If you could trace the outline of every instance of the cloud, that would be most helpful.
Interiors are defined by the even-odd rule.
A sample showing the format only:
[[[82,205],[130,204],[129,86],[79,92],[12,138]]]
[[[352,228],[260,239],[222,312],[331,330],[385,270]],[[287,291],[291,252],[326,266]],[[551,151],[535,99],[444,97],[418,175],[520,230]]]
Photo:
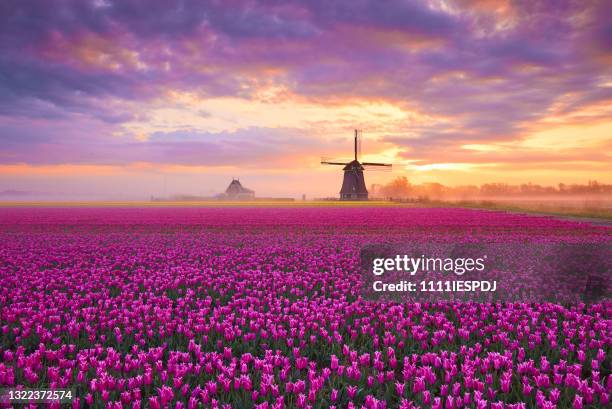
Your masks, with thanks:
[[[142,140],[126,135],[108,137],[114,128],[99,122],[80,123],[75,132],[70,130],[72,121],[68,121],[61,127],[47,128],[43,125],[26,131],[17,126],[0,126],[1,141],[7,153],[0,156],[0,162],[9,164],[30,163],[41,165],[56,165],[68,163],[79,164],[124,165],[141,162],[153,163],[163,165],[176,164],[198,166],[241,166],[247,168],[257,167],[268,169],[286,166],[303,167],[311,166],[308,160],[304,161],[304,155],[320,156],[319,139],[302,130],[285,128],[246,128],[231,132],[205,132],[191,129],[165,132],[155,132]],[[328,143],[328,149],[337,149],[345,145],[347,141],[333,141]],[[85,136],[77,130],[97,127],[94,131]]]
[[[232,160],[252,164],[274,162],[274,156],[309,154],[328,150],[311,144],[299,127],[252,126],[229,134],[181,124],[169,124],[163,129],[152,130],[147,141],[112,136],[126,131],[123,126],[147,116],[146,107],[167,103],[170,92],[190,92],[204,100],[217,97],[231,97],[262,102],[270,89],[282,89],[274,97],[307,100],[324,109],[345,100],[382,101],[425,119],[405,121],[383,140],[407,155],[431,163],[436,161],[435,151],[455,151],[458,160],[479,160],[472,155],[465,156],[460,147],[467,143],[498,143],[524,140],[535,125],[556,116],[568,116],[592,106],[612,101],[611,7],[608,2],[539,1],[519,2],[460,1],[449,3],[434,1],[373,1],[205,1],[175,0],[86,1],[66,0],[47,8],[34,1],[5,1],[0,6],[0,137],[5,145],[1,161],[37,163],[99,163],[136,161],[225,164]],[[209,111],[193,108],[201,119],[215,119]],[[80,129],[68,129],[69,122]]]

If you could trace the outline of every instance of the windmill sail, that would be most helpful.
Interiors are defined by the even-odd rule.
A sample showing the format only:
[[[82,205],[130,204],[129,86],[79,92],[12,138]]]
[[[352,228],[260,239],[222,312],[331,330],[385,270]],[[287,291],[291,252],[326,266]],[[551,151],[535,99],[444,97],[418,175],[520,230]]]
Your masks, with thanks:
[[[356,141],[357,153],[355,159],[356,160],[358,160],[359,157],[361,157],[362,147],[362,131],[360,130],[355,130],[356,136]]]

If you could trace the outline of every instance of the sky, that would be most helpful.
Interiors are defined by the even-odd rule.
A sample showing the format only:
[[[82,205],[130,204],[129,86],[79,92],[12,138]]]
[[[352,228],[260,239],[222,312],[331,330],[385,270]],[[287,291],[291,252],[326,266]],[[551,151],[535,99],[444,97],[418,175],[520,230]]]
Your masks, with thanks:
[[[10,0],[0,2],[0,191],[18,191],[55,198],[136,199],[176,194],[210,195],[223,191],[234,176],[262,196],[316,197],[337,195],[343,178],[339,167],[320,165],[321,158],[350,158],[354,128],[362,129],[362,160],[393,162],[393,172],[366,172],[367,186],[404,175],[413,183],[439,182],[448,186],[496,182],[546,184],[599,182],[612,183],[612,1],[497,1],[487,0],[433,1],[366,0],[242,1],[108,0],[47,2]]]

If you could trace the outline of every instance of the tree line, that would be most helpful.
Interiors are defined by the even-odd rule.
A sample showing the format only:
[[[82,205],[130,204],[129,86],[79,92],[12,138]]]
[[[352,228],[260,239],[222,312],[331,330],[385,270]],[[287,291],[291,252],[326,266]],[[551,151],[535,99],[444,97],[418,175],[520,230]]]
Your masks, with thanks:
[[[446,186],[439,183],[412,184],[406,176],[400,176],[386,184],[375,184],[371,186],[370,193],[371,197],[386,198],[434,198],[451,197],[460,198],[512,196],[533,196],[612,195],[612,185],[600,183],[595,180],[590,181],[586,184],[568,184],[560,183],[556,186],[543,186],[538,184],[528,183],[517,185],[505,183],[488,183],[480,185]]]

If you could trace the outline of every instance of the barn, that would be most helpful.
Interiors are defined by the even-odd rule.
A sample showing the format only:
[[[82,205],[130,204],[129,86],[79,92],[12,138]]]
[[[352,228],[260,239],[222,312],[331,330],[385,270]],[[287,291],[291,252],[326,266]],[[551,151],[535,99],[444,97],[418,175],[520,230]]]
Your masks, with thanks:
[[[255,193],[254,191],[243,186],[237,178],[232,178],[231,182],[227,188],[224,194],[220,195],[223,199],[234,200],[251,200],[255,198]]]

